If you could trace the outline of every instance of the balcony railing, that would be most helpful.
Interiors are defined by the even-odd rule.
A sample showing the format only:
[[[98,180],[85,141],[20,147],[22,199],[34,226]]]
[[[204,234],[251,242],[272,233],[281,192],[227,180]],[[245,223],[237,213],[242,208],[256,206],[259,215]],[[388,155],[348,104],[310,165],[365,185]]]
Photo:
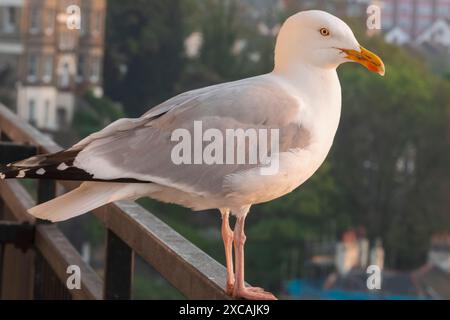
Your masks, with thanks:
[[[35,205],[35,200],[17,180],[1,180],[0,185],[0,295],[1,299],[130,299],[132,290],[133,266],[134,254],[139,255],[182,294],[189,299],[229,299],[224,291],[226,270],[223,266],[206,254],[152,214],[134,202],[122,201],[104,206],[93,211],[107,231],[104,278],[102,280],[93,269],[83,261],[80,255],[56,225],[37,220],[27,214],[26,210]],[[4,106],[0,104],[0,163],[6,163],[42,153],[56,152],[62,149],[56,143],[19,118]],[[57,182],[69,190],[74,188],[79,184],[72,182],[39,180],[37,188],[37,202],[41,203],[54,197]],[[81,289],[69,290],[66,285],[68,275],[67,267],[71,265],[78,265],[81,271]]]

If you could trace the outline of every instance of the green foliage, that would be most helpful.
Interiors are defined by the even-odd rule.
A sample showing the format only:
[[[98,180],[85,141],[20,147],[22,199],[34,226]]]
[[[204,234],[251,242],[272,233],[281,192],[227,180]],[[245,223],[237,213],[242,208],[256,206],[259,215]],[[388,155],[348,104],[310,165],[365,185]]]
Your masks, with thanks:
[[[450,82],[450,72],[446,72],[444,75],[444,79],[445,79]]]
[[[450,105],[450,84],[430,74],[420,62],[411,57],[403,50],[387,45],[379,38],[360,40],[379,54],[385,59],[387,72],[385,78],[376,77],[359,66],[343,66],[341,72],[341,82],[343,89],[343,111],[341,123],[330,160],[334,166],[333,176],[339,183],[344,202],[342,209],[350,212],[353,223],[365,225],[371,238],[381,236],[384,241],[389,267],[411,269],[423,263],[431,234],[448,228],[450,220],[445,210],[449,204],[445,191],[448,187],[449,179],[448,163],[450,163],[448,112]]]
[[[185,37],[183,8],[189,7],[189,1],[174,0],[170,1],[162,0],[149,1],[141,0],[128,1],[118,0],[109,0],[106,31],[105,70],[104,84],[106,94],[114,100],[120,102],[127,107],[126,112],[131,116],[138,116],[147,111],[148,107],[157,104],[173,95],[175,86],[182,68],[182,62],[183,42]]]
[[[155,299],[172,300],[178,300],[183,299],[183,296],[172,287],[165,282],[160,279],[155,279],[155,277],[151,277],[147,276],[138,275],[134,277],[133,288],[133,298],[139,300]]]
[[[186,59],[185,68],[178,84],[179,91],[201,87],[217,83],[226,82],[253,76],[271,71],[273,67],[274,36],[266,35],[261,35],[255,25],[255,21],[248,18],[248,12],[242,10],[243,6],[241,1],[233,0],[210,0],[208,1],[200,1],[191,19],[190,27],[192,31],[198,31],[202,34],[203,42],[199,57],[195,59]],[[237,43],[244,44],[240,50],[235,49]],[[252,55],[258,58],[251,59]],[[267,17],[270,21],[273,17]],[[274,25],[276,21],[272,21]]]
[[[98,244],[103,242],[106,237],[106,230],[100,221],[96,218],[90,215],[89,215],[87,219],[85,219],[81,220],[81,226],[89,241],[89,243]]]
[[[78,105],[74,117],[73,124],[77,132],[78,136],[83,137],[102,129],[110,123],[125,116],[120,105],[111,101],[108,97],[97,98],[89,91],[84,97],[84,98]]]

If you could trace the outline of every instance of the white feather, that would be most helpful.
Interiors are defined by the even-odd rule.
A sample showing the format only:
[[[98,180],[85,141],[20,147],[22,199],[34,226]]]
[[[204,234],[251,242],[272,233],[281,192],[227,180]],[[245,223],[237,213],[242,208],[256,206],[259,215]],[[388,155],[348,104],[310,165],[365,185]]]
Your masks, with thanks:
[[[38,218],[54,222],[63,221],[81,215],[99,207],[114,201],[129,199],[135,199],[150,193],[155,187],[151,184],[138,184],[116,183],[94,182],[85,182],[78,188],[52,200],[36,206],[28,210],[30,214]]]

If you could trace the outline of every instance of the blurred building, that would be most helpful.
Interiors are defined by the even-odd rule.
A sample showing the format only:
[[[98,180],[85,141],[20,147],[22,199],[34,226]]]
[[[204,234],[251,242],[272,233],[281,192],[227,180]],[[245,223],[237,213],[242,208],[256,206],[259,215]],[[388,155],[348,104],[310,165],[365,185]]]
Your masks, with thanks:
[[[292,279],[286,283],[285,289],[289,297],[293,298],[310,299],[359,299],[363,300],[386,299],[450,299],[450,233],[437,234],[432,236],[427,262],[421,267],[412,271],[385,270],[384,265],[384,250],[381,244],[381,240],[376,240],[369,252],[369,245],[362,227],[350,229],[343,234],[342,240],[335,245],[335,251],[331,250],[332,245],[326,245],[314,246],[311,259],[306,264],[309,269],[320,269],[329,272],[309,272],[304,279]],[[381,270],[381,289],[371,289],[367,287],[368,274],[366,269],[368,265],[378,265]],[[334,268],[330,268],[333,262],[334,255]]]
[[[381,263],[380,268],[382,268],[383,262],[378,251],[370,250],[369,246],[369,242],[365,235],[365,230],[361,227],[356,229],[352,229],[344,233],[342,237],[342,241],[336,244],[335,263],[335,267],[339,274],[346,274],[351,270],[355,268],[361,269],[365,269],[369,262],[374,262]],[[377,248],[383,250],[377,243]],[[383,259],[384,257],[384,251],[383,252]]]
[[[336,242],[335,240],[323,241],[316,243],[308,243],[306,247],[307,253],[310,257],[305,264],[307,274],[312,277],[327,277],[330,273],[335,271],[340,275],[344,275],[355,269],[360,270],[365,270],[370,265],[376,265],[382,270],[384,266],[384,250],[380,239],[376,239],[371,247],[364,227],[357,227],[351,228],[343,233],[340,241]]]
[[[450,49],[450,0],[280,0],[280,6],[286,9],[294,11],[300,10],[317,9],[324,10],[342,17],[367,17],[367,10],[370,5],[378,5],[381,9],[381,16],[382,30],[386,35],[386,41],[399,45],[412,44],[420,46],[425,45],[439,45]]]
[[[450,299],[450,233],[443,233],[439,234],[432,235],[430,247],[428,253],[428,260],[426,264],[413,273],[413,277],[414,281],[419,288],[428,295],[435,299]]]
[[[370,5],[375,4],[379,5],[381,0],[281,0],[282,7],[287,8],[292,8],[296,10],[303,10],[318,9],[326,11],[334,14],[341,17],[347,16],[354,17],[360,17],[366,15],[367,9]]]
[[[361,16],[366,15],[368,7],[373,4],[378,5],[382,8],[383,15],[382,23],[384,29],[391,29],[398,26],[408,33],[412,36],[416,36],[438,19],[450,18],[450,0],[280,0],[280,5],[285,8],[292,7],[299,10],[318,9],[324,10],[340,16]]]
[[[52,132],[63,129],[71,122],[77,100],[86,90],[91,89],[98,94],[102,95],[102,71],[104,43],[104,28],[106,0],[0,0],[0,70],[8,70],[11,77],[5,85],[15,89],[17,113],[38,128]],[[68,11],[70,5],[78,6],[79,10],[75,7]]]
[[[432,70],[439,73],[450,68],[450,61],[448,58],[450,54],[450,0],[383,0],[382,15],[382,23],[386,41],[400,46],[407,46],[411,48],[416,52],[420,53]]]
[[[416,38],[416,44],[421,45],[428,43],[442,46],[450,49],[450,16],[447,20],[442,18],[435,21]]]
[[[383,29],[390,30],[396,27],[400,28],[409,35],[411,39],[415,39],[434,23],[439,20],[444,20],[450,17],[450,0],[382,0],[382,11],[383,9],[382,19]]]
[[[430,249],[428,253],[428,263],[440,269],[445,272],[447,272],[450,276],[450,232],[445,234],[437,234],[432,236]]]

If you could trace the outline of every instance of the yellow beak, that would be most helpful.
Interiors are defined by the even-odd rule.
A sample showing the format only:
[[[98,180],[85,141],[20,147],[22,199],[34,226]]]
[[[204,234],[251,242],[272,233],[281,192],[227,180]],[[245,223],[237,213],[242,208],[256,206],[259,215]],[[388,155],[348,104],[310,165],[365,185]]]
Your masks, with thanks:
[[[347,54],[346,58],[361,64],[371,71],[379,74],[384,77],[385,73],[385,67],[383,62],[381,58],[372,52],[360,46],[360,52],[350,49],[339,49],[343,52]]]

